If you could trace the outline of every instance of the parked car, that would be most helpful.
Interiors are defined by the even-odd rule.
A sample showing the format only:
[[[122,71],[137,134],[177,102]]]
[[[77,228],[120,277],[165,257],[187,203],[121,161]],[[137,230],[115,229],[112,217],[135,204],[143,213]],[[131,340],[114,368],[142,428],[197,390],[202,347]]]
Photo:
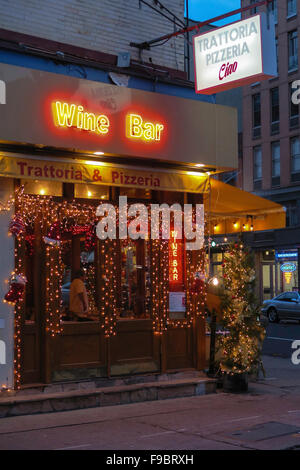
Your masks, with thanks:
[[[300,296],[298,292],[285,292],[277,296],[270,300],[265,300],[262,306],[261,311],[263,315],[267,316],[270,322],[277,322],[284,319],[295,320],[300,321]]]

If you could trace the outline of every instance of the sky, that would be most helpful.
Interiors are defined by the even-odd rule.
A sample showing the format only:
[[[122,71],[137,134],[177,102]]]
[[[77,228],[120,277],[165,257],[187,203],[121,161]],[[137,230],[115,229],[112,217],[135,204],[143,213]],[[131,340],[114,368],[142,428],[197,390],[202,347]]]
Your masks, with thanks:
[[[195,20],[200,21],[204,21],[206,20],[240,8],[241,0],[189,0],[189,18]],[[219,25],[228,24],[241,18],[238,16],[233,16],[215,24]]]

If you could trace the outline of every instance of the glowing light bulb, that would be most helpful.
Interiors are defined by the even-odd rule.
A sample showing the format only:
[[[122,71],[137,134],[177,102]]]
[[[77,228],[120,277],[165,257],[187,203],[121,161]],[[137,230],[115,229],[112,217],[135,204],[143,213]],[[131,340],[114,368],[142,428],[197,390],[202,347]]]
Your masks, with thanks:
[[[40,195],[45,195],[45,189],[41,189],[40,191]]]

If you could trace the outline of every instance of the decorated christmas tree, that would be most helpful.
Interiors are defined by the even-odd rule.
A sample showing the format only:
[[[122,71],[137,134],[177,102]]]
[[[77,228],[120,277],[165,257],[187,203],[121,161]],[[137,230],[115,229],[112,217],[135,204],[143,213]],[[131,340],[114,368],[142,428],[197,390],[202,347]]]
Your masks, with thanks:
[[[223,269],[224,285],[224,290],[222,296],[222,321],[225,333],[221,340],[222,356],[220,367],[223,373],[234,374],[252,373],[257,370],[260,365],[262,365],[260,357],[262,343],[264,338],[265,332],[259,321],[259,307],[255,295],[255,280],[254,257],[250,252],[241,242],[237,242],[230,245],[224,255]]]

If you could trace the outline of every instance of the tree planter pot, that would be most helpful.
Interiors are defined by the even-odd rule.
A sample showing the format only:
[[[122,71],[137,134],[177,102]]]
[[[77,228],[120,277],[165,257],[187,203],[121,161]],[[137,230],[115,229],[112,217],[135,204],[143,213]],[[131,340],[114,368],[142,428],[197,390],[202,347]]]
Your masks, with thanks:
[[[238,393],[247,392],[248,390],[248,373],[234,374],[232,374],[224,373],[223,380],[223,391],[228,392],[234,393]]]

